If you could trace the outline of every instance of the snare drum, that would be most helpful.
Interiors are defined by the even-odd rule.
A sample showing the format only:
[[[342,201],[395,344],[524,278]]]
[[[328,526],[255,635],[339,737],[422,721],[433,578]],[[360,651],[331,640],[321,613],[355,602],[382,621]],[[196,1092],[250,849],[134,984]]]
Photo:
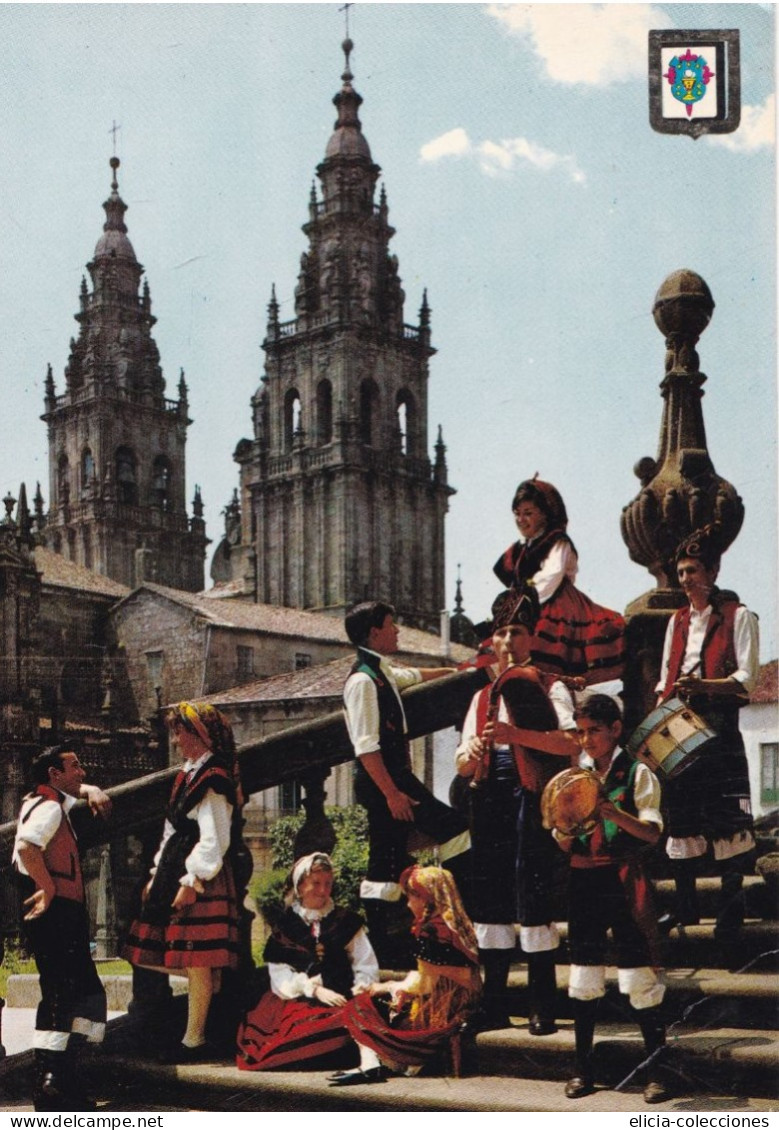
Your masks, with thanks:
[[[594,771],[586,768],[568,768],[554,776],[545,787],[541,799],[541,809],[544,828],[555,829],[563,836],[591,835],[599,822],[596,813],[602,790],[600,779]]]
[[[654,710],[634,731],[626,747],[630,754],[647,765],[664,780],[671,780],[691,765],[717,736],[714,730],[680,698],[675,697],[667,700]]]

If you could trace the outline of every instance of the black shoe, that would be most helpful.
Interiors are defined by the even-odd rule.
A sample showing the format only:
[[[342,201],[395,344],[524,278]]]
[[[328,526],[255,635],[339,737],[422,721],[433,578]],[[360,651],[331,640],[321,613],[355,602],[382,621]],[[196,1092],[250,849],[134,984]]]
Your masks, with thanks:
[[[669,1100],[672,1096],[670,1089],[666,1084],[658,1080],[649,1080],[645,1086],[643,1092],[643,1099],[646,1104],[658,1104]]]
[[[386,1070],[381,1066],[365,1070],[358,1068],[347,1071],[339,1072],[327,1078],[330,1086],[348,1086],[380,1083],[386,1081]]]
[[[558,1030],[556,1023],[553,1019],[537,1016],[531,1016],[529,1019],[529,1033],[533,1036],[546,1036],[557,1032]]]
[[[595,1089],[594,1080],[581,1076],[575,1076],[568,1080],[565,1086],[565,1096],[569,1099],[577,1099],[588,1095],[594,1093]]]

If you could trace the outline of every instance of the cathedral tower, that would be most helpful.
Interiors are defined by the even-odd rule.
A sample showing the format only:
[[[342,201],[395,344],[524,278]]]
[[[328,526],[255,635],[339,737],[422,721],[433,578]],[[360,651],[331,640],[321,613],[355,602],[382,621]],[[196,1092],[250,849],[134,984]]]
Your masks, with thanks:
[[[119,159],[113,156],[111,194],[104,204],[107,219],[88,268],[93,288],[81,283],[78,338],[71,341],[63,395],[57,395],[50,365],[46,379],[44,420],[48,426],[50,485],[50,507],[45,529],[46,543],[67,558],[130,587],[147,580],[194,592],[203,588],[206,539],[199,488],[195,488],[192,520],[187,517],[185,494],[185,452],[188,417],[187,389],[182,371],[176,400],[166,399],[159,353],[151,332],[154,325],[149,289],[127,234],[124,218],[127,207],[118,192],[117,174]]]
[[[321,186],[321,199],[312,185],[307,224],[308,250],[301,256],[293,321],[281,322],[274,289],[268,309],[265,375],[253,401],[254,440],[242,440],[234,454],[241,468],[240,535],[243,553],[237,549],[236,502],[228,507],[234,550],[231,570],[226,569],[231,529],[217,554],[214,579],[243,572],[258,602],[308,609],[340,609],[359,599],[380,596],[392,602],[404,623],[437,628],[444,604],[444,519],[452,489],[448,486],[444,444],[439,432],[433,464],[428,455],[428,362],[434,351],[430,342],[430,311],[425,293],[416,326],[405,324],[397,258],[388,249],[393,234],[384,186],[374,201],[380,169],[374,162],[357,113],[363,98],[353,89],[349,60],[352,44],[348,38],[343,44],[346,60],[341,89],[334,99],[338,118],[317,173]]]

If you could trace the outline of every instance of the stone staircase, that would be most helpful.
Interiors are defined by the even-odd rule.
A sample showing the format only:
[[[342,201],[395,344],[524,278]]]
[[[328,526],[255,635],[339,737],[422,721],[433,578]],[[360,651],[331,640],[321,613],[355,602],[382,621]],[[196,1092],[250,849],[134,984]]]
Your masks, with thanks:
[[[514,966],[510,979],[511,1028],[478,1034],[460,1079],[446,1077],[390,1078],[384,1084],[335,1090],[327,1087],[325,1069],[302,1072],[240,1073],[228,1059],[212,1065],[162,1066],[139,1056],[128,1017],[112,1023],[104,1052],[84,1065],[104,1110],[369,1111],[646,1111],[641,1098],[641,1039],[616,987],[616,970],[610,968],[596,1036],[596,1071],[605,1088],[572,1103],[563,1096],[563,1084],[572,1072],[574,1052],[573,1024],[567,993],[568,968],[564,926],[558,978],[559,1031],[550,1037],[531,1037],[527,1025],[527,980],[524,965]],[[779,1109],[779,915],[748,918],[739,945],[739,972],[718,965],[712,918],[705,918],[700,926],[674,931],[664,944],[668,1048],[666,1068],[676,1095],[658,1111],[769,1111]],[[18,1096],[27,1084],[24,1075],[31,1057],[15,1056],[0,1064],[0,1089]],[[770,911],[762,879],[749,878],[746,885],[748,915]],[[702,880],[699,885],[704,915],[713,913],[714,880]],[[659,902],[668,896],[668,884],[659,882]]]

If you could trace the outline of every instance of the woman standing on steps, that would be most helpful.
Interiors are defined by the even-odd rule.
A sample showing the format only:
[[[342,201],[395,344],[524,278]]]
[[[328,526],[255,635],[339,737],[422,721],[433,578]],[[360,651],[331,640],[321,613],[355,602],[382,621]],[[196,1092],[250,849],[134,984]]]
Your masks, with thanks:
[[[214,1050],[206,1043],[205,1028],[213,994],[219,988],[221,969],[237,969],[239,948],[238,933],[239,915],[230,852],[231,843],[237,843],[242,799],[238,782],[233,733],[225,717],[211,704],[182,702],[169,713],[167,721],[172,743],[183,761],[169,800],[162,839],[143,893],[140,915],[133,924],[122,955],[132,964],[166,974],[184,972],[188,980],[188,1023],[181,1043],[168,1058],[170,1062],[189,1063],[211,1058]]]

